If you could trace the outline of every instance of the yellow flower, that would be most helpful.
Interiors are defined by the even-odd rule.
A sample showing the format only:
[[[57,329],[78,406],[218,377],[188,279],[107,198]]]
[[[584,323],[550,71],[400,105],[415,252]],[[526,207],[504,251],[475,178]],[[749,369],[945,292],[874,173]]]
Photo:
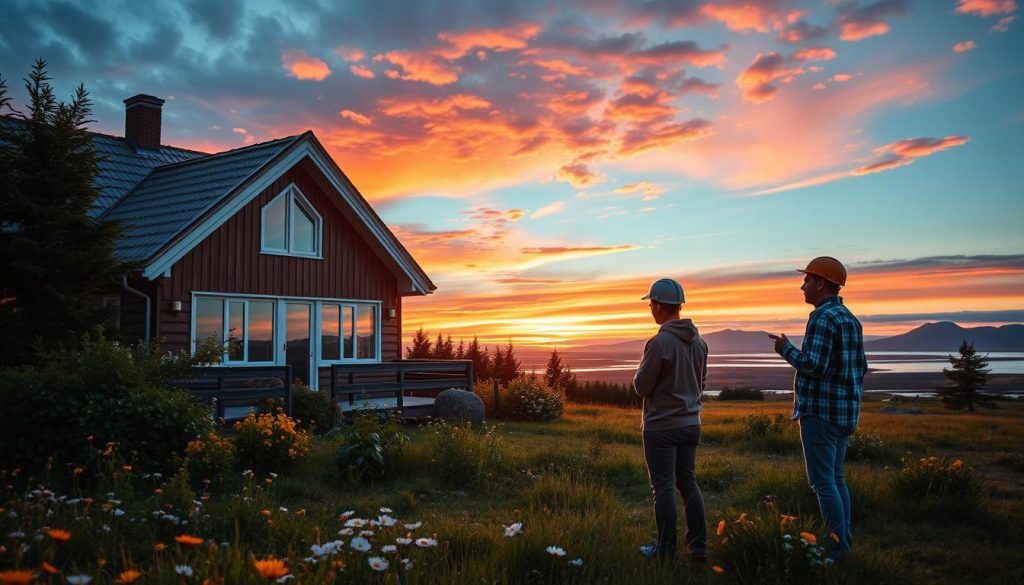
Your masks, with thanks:
[[[817,544],[817,540],[815,535],[809,532],[804,531],[800,533],[801,538],[802,538],[813,544]]]
[[[289,570],[284,561],[271,556],[261,560],[250,559],[253,567],[260,575],[263,579],[277,579],[289,574]]]
[[[33,582],[36,577],[36,572],[26,569],[13,569],[0,572],[0,585],[26,585]]]
[[[56,541],[63,542],[69,541],[72,537],[72,533],[66,530],[57,528],[47,529],[46,534],[52,539]]]
[[[196,546],[202,544],[204,541],[204,539],[186,534],[183,534],[175,537],[175,541],[181,544],[188,546]]]
[[[130,569],[120,573],[114,581],[115,584],[129,584],[134,582],[139,579],[143,574],[139,571],[134,569]]]

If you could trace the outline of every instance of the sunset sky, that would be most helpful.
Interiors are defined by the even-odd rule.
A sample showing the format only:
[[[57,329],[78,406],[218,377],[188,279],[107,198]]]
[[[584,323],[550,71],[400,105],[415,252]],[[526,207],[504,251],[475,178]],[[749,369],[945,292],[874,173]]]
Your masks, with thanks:
[[[644,338],[654,331],[643,296],[650,282],[666,275],[681,280],[688,298],[683,310],[706,332],[725,328],[766,329],[800,335],[809,307],[801,303],[799,268],[815,255],[836,255],[851,273],[843,296],[871,334],[884,336],[939,318],[969,325],[1024,322],[1024,18],[1015,0],[746,1],[650,0],[444,2],[392,1],[253,1],[95,2],[6,0],[0,26],[0,71],[18,105],[26,99],[20,83],[36,57],[46,58],[60,98],[83,82],[94,100],[94,131],[123,136],[123,99],[140,92],[164,98],[163,143],[214,152],[312,130],[439,287],[432,296],[406,298],[404,325],[490,343],[566,346]]]

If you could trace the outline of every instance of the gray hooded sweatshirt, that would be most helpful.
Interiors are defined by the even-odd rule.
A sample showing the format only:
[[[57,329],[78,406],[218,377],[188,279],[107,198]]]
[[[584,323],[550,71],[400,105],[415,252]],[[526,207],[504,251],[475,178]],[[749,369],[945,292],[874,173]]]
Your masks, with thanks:
[[[649,339],[645,347],[643,357],[633,380],[634,389],[643,399],[643,431],[668,430],[700,424],[701,396],[706,384],[708,346],[690,319],[669,320],[662,324],[657,335]]]

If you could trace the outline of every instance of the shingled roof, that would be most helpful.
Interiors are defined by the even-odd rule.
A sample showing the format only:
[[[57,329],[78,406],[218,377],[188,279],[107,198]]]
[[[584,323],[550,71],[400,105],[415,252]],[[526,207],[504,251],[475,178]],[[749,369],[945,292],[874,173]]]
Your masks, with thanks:
[[[208,156],[207,154],[190,150],[166,146],[161,146],[159,150],[151,150],[135,149],[123,138],[100,134],[93,134],[93,146],[97,156],[98,176],[95,184],[101,189],[101,194],[91,211],[94,216],[102,215],[133,189],[157,167]]]

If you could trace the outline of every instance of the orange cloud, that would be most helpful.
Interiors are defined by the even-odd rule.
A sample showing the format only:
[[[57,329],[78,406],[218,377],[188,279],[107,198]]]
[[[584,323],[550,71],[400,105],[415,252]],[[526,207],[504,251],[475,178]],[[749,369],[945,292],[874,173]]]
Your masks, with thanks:
[[[890,29],[885,19],[892,16],[900,16],[906,13],[909,8],[908,0],[879,0],[863,6],[853,2],[840,4],[838,8],[838,14],[834,25],[839,27],[840,39],[846,41],[858,41],[875,36],[886,34]]]
[[[531,23],[522,23],[501,29],[475,29],[459,32],[442,32],[437,36],[449,46],[435,49],[436,54],[448,60],[453,60],[461,58],[475,48],[491,49],[499,52],[525,48],[529,40],[537,35],[542,29],[539,25]]]
[[[642,201],[652,201],[658,198],[661,194],[665,193],[667,189],[649,182],[643,181],[642,182],[632,183],[628,184],[616,189],[615,193],[621,194],[642,193]]]
[[[531,219],[535,219],[560,213],[566,209],[566,204],[562,201],[556,201],[533,212],[530,216]]]
[[[659,92],[653,94],[643,95],[627,94],[609,103],[605,111],[606,116],[610,119],[619,121],[648,122],[674,115],[679,109],[672,105],[676,97],[665,92]]]
[[[352,74],[358,77],[369,79],[374,79],[376,76],[374,72],[368,68],[364,66],[358,65],[351,65],[349,69]]]
[[[371,124],[372,120],[368,117],[350,110],[344,110],[338,113],[344,118],[352,121],[362,126],[367,126]]]
[[[707,4],[700,7],[700,13],[708,18],[722,23],[731,30],[737,32],[755,31],[764,33],[769,31],[766,22],[771,14],[766,6],[758,4],[749,4],[723,5]]]
[[[592,171],[586,164],[580,163],[573,163],[561,167],[555,177],[560,181],[568,183],[577,188],[584,188],[602,182],[605,178],[599,174]]]
[[[619,153],[623,155],[630,155],[645,151],[666,148],[684,142],[699,139],[712,135],[714,131],[711,123],[706,120],[698,118],[684,122],[653,125],[639,125],[626,132],[621,139]]]
[[[829,81],[838,82],[844,82],[848,81],[852,79],[852,75],[843,73],[839,74],[836,74],[831,77]]]
[[[885,35],[890,29],[889,25],[884,22],[869,22],[865,23],[857,22],[850,22],[842,24],[839,38],[844,41],[854,42],[875,36]]]
[[[828,61],[833,59],[836,57],[836,53],[832,48],[826,47],[810,47],[793,52],[792,58],[801,61],[813,60],[818,61]]]
[[[585,67],[576,66],[564,60],[558,59],[536,59],[532,61],[525,61],[522,63],[531,63],[553,73],[542,78],[546,81],[553,81],[557,79],[564,79],[568,76],[578,76],[590,74]]]
[[[963,53],[973,49],[977,46],[972,39],[967,41],[963,41],[955,44],[952,50],[957,53]]]
[[[401,71],[390,70],[387,74],[389,77],[412,81],[418,81],[441,86],[450,84],[459,80],[458,74],[461,70],[459,67],[447,64],[430,54],[420,54],[408,51],[391,51],[383,54],[383,60],[400,67]]]
[[[365,57],[365,53],[363,50],[353,47],[339,46],[334,51],[335,54],[341,57],[348,62],[357,62],[362,61]]]
[[[396,117],[409,117],[430,118],[457,113],[460,110],[471,110],[487,108],[491,105],[488,101],[477,96],[466,94],[457,94],[443,99],[426,100],[413,97],[405,99],[388,99],[381,102],[380,110],[386,115]]]
[[[881,161],[854,169],[851,173],[855,175],[862,175],[879,172],[912,164],[915,159],[926,157],[943,150],[964,144],[969,140],[964,136],[948,136],[944,138],[919,138],[907,139],[877,148],[874,152],[884,155]]]
[[[956,8],[956,12],[964,14],[973,14],[984,17],[1010,14],[1016,11],[1018,6],[1015,0],[959,0]]]
[[[321,81],[331,75],[331,71],[325,62],[298,49],[288,49],[283,52],[281,58],[283,67],[288,73],[291,76],[301,80],[314,80]]]
[[[736,83],[743,91],[744,99],[756,103],[761,103],[772,98],[778,90],[777,82],[782,82],[804,73],[803,69],[798,66],[791,66],[783,56],[775,51],[765,54],[758,54],[750,66],[743,70],[737,78]]]

